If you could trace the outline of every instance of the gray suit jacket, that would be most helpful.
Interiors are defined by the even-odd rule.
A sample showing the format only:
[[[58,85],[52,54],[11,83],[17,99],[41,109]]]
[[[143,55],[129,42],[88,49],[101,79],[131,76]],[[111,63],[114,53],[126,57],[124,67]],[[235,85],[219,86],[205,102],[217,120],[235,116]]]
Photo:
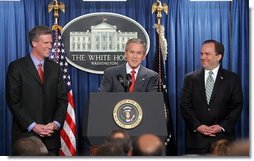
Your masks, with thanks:
[[[124,88],[121,84],[117,78],[117,75],[120,74],[122,75],[124,80],[126,81],[126,73],[127,75],[126,68],[126,63],[125,63],[121,65],[108,68],[104,71],[104,75],[101,82],[99,89],[100,92],[124,92]],[[157,92],[158,90],[158,84],[159,76],[156,72],[142,66],[140,66],[137,77],[135,82],[134,91],[135,92]]]

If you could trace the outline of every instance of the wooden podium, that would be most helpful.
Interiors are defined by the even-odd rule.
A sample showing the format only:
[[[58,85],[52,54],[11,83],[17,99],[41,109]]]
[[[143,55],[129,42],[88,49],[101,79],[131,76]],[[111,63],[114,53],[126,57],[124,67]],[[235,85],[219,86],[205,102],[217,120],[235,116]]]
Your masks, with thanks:
[[[162,141],[165,141],[167,134],[167,129],[164,109],[164,105],[163,94],[159,92],[136,92],[132,93],[122,92],[103,92],[99,93],[91,93],[89,99],[89,104],[85,111],[84,128],[84,135],[88,141],[88,143],[91,147],[90,155],[95,155],[96,149],[101,145],[105,143],[106,138],[112,130],[121,129],[125,130],[129,135],[133,138],[145,133],[151,133],[156,135],[161,138]],[[127,122],[122,120],[122,113],[125,111],[120,111],[127,109],[129,113],[133,114],[133,118],[140,115],[139,107],[140,105],[142,117],[140,121],[137,117],[138,124],[137,122],[128,124],[128,119]],[[135,102],[135,103],[127,104],[121,103],[126,101]],[[136,108],[136,102],[138,107]],[[137,127],[131,127],[134,125]]]

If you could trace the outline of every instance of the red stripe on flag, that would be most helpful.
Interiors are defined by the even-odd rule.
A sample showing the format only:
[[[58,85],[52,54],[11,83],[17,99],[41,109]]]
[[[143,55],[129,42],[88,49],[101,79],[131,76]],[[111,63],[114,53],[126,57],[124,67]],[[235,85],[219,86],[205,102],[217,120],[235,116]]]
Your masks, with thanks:
[[[73,157],[74,156],[76,155],[76,151],[71,142],[69,137],[63,128],[61,131],[61,136],[67,146],[70,151]]]
[[[64,152],[60,149],[59,152],[59,156],[65,156]]]
[[[73,97],[71,93],[72,92],[68,92],[68,101],[71,105],[74,110],[74,102]]]
[[[69,126],[72,131],[72,132],[76,138],[76,127],[74,122],[68,112],[66,114],[66,122],[67,122]]]

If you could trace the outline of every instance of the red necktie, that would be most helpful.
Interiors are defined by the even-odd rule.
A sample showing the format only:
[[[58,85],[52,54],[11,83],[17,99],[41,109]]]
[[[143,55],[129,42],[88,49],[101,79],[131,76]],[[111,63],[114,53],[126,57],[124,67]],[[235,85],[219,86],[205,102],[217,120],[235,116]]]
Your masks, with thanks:
[[[132,77],[132,83],[129,89],[129,92],[133,92],[134,91],[135,81],[135,70],[133,70],[131,71]]]
[[[38,73],[42,83],[43,83],[43,77],[44,73],[42,69],[42,65],[41,62],[38,66]]]

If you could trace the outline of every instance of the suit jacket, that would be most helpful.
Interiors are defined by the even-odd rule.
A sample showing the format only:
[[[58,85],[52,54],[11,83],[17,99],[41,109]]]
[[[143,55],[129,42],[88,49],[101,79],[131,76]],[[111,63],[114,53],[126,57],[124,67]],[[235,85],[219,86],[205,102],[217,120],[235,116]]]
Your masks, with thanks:
[[[181,101],[181,111],[187,127],[186,132],[186,148],[190,148],[209,149],[211,143],[217,140],[221,139],[225,139],[232,140],[235,134],[235,130],[234,128],[237,121],[240,117],[241,112],[243,103],[243,97],[241,83],[240,79],[238,75],[232,72],[220,68],[217,75],[209,105],[207,103],[205,90],[204,75],[204,69],[198,70],[186,75],[184,81],[182,92]],[[225,129],[225,132],[222,132],[216,135],[216,137],[208,137],[194,131],[202,124],[210,126],[211,125],[218,124]]]
[[[124,88],[117,78],[117,75],[120,74],[123,76],[124,81],[128,80],[126,78],[127,71],[126,73],[126,63],[124,63],[121,65],[108,68],[104,71],[104,75],[101,82],[99,89],[100,92],[124,92]],[[157,92],[158,90],[158,83],[159,77],[158,73],[155,72],[149,69],[142,66],[140,66],[136,79],[134,88],[134,92]]]
[[[61,71],[59,65],[50,60],[46,59],[44,63],[44,83],[42,84],[40,79],[36,68],[29,54],[28,56],[18,59],[10,64],[8,68],[7,77],[7,85],[6,89],[7,97],[9,108],[13,115],[12,135],[12,139],[13,143],[19,138],[26,136],[34,135],[38,135],[32,131],[30,132],[27,131],[28,126],[33,122],[40,124],[45,124],[49,123],[53,121],[58,121],[62,126],[65,120],[67,105],[67,92],[66,87],[63,81],[63,76]],[[44,143],[48,149],[60,148],[60,139],[59,130],[55,131],[51,137],[47,137],[41,138]]]

